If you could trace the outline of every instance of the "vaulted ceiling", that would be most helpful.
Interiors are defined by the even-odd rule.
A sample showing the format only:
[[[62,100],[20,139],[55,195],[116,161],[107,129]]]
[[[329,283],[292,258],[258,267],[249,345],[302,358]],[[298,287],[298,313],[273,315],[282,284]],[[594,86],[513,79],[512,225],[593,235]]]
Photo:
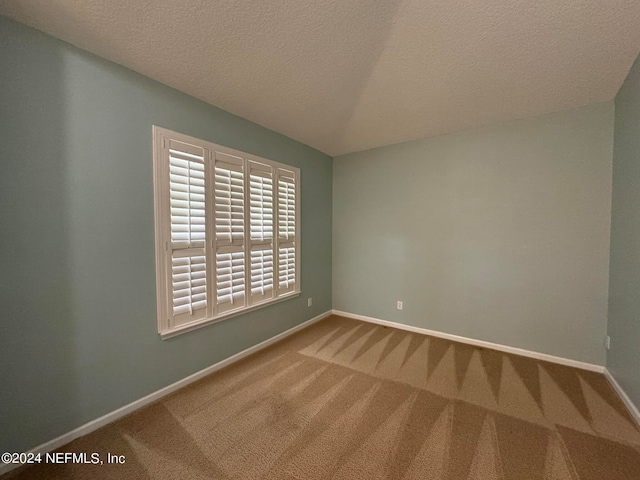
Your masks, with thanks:
[[[0,0],[1,13],[228,111],[286,135],[333,156],[342,154],[613,99],[640,50],[640,0],[209,0]]]

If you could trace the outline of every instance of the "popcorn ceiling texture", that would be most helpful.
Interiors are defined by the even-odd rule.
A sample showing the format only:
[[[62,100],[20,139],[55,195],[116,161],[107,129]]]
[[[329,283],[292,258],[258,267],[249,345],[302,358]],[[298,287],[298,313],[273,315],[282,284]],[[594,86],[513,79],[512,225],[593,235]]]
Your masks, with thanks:
[[[341,154],[609,100],[615,96],[640,49],[640,3],[636,0],[511,0],[475,0],[463,1],[431,0],[272,0],[265,2],[222,1],[92,0],[0,0],[1,13],[207,102],[335,156]]]

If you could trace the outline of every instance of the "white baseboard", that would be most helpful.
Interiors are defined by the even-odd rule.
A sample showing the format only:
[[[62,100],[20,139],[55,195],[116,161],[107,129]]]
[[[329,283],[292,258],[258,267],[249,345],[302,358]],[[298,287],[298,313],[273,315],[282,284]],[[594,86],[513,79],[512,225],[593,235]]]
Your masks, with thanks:
[[[332,314],[330,310],[294,327],[208,367],[118,409],[102,416],[56,438],[33,448],[30,452],[43,454],[54,450],[78,438],[88,434],[133,412],[153,402],[212,373],[236,362],[285,338]],[[19,464],[0,464],[0,476],[22,465]]]
[[[632,416],[636,421],[640,427],[640,411],[616,380],[608,369],[605,369],[604,374],[629,411]]]
[[[458,342],[505,352],[537,359],[601,373],[604,373],[605,367],[600,365],[592,364],[565,358],[495,343],[460,336],[394,322],[361,315],[336,310],[332,310],[332,314],[404,330],[416,333],[423,334]]]

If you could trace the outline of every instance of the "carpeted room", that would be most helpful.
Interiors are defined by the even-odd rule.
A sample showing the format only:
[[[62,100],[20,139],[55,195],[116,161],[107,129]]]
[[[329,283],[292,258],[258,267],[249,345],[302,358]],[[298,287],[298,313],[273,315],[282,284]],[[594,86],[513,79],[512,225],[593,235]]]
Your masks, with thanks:
[[[43,445],[57,449],[79,427],[82,434],[156,399],[155,403],[64,448],[126,455],[125,476],[155,477],[252,478],[262,473],[309,479],[330,467],[336,476],[414,478],[429,471],[433,478],[517,478],[526,466],[535,478],[602,478],[601,468],[618,465],[609,478],[633,478],[640,454],[627,407],[640,401],[637,278],[638,84],[638,7],[591,2],[531,8],[520,2],[503,9],[503,2],[452,7],[396,2],[295,5],[287,1],[252,9],[233,2],[212,13],[199,3],[176,13],[170,2],[150,16],[149,7],[1,2],[1,13],[54,36],[49,36],[6,18],[2,20],[2,197],[3,263],[2,392],[1,451],[25,452]],[[152,136],[153,124],[300,169],[300,295],[165,340],[158,334]],[[251,358],[247,358],[171,397],[157,394],[312,319],[318,322]],[[517,423],[541,441],[528,459],[510,449]],[[198,68],[195,58],[178,62],[180,32],[211,57]],[[69,464],[56,467],[58,477],[100,476],[100,470]],[[214,412],[209,424],[195,414],[206,406],[230,408],[228,418]],[[194,39],[192,33],[210,24],[218,34]],[[517,353],[538,355],[538,363],[513,356]],[[453,26],[469,34],[459,44]],[[616,397],[606,378],[622,388]],[[174,445],[191,445],[193,457]],[[103,475],[121,475],[113,464]],[[399,428],[407,418],[417,429]],[[312,456],[300,454],[306,441]],[[523,404],[510,405],[509,394]],[[417,48],[402,49],[412,39]]]

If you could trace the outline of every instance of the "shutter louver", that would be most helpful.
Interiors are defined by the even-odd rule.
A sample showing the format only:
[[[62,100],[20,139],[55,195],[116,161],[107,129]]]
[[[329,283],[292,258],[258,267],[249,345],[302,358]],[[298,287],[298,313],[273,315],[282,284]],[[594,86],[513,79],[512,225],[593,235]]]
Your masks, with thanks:
[[[206,241],[205,210],[205,174],[204,149],[195,146],[171,140],[168,147],[169,163],[169,177],[171,281],[171,289],[172,295],[170,309],[173,315],[173,326],[179,325],[205,317],[207,309],[207,275],[205,245]]]

